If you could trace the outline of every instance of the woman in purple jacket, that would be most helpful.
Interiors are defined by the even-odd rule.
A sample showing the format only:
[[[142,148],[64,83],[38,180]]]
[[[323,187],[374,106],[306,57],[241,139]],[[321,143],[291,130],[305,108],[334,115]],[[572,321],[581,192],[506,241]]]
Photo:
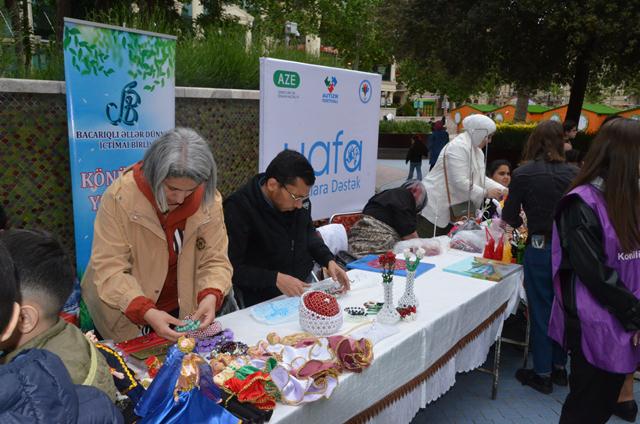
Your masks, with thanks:
[[[640,122],[620,118],[604,124],[594,141],[578,176],[556,210],[552,262],[555,295],[548,334],[571,353],[570,391],[563,406],[560,423],[605,423],[612,414],[626,375],[635,371],[640,361],[640,187]]]

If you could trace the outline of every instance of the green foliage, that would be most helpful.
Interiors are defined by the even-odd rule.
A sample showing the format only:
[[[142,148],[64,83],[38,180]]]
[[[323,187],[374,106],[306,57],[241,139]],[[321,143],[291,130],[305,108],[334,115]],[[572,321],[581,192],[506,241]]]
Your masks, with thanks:
[[[124,24],[128,27],[160,33],[178,35],[175,58],[176,85],[220,88],[259,89],[259,58],[263,56],[327,66],[343,67],[342,60],[330,55],[311,56],[302,51],[287,48],[282,45],[276,45],[267,50],[263,50],[261,41],[254,38],[254,42],[248,49],[245,42],[246,28],[229,21],[203,28],[194,32],[190,25],[163,11],[133,13],[129,6],[120,5],[104,11],[93,12],[90,17],[93,21],[116,25]],[[98,28],[89,40],[75,28],[65,33],[63,47],[69,49],[73,56],[73,64],[80,72],[106,75],[115,71],[106,63],[113,60],[118,64],[120,50],[115,49],[116,45],[129,45],[133,47],[128,58],[135,64],[131,74],[132,78],[144,77],[152,80],[144,89],[152,90],[166,78],[171,76],[168,66],[173,62],[172,40],[153,38],[144,40],[135,34],[123,33],[115,38],[107,31]],[[64,72],[62,48],[52,44],[40,51],[41,66],[36,67],[27,75],[17,67],[13,48],[4,47],[0,59],[0,77],[9,77],[64,80]]]
[[[496,133],[493,135],[489,150],[496,150],[518,152],[519,155],[522,151],[531,133],[535,128],[538,123],[518,124],[504,123],[506,124],[498,124]],[[595,134],[588,134],[583,132],[579,132],[573,142],[573,147],[586,153]]]
[[[388,15],[398,8],[383,0],[351,0],[347,1],[327,0],[320,0],[319,3],[322,15],[320,34],[324,44],[334,46],[347,63],[351,63],[352,69],[372,70],[376,65],[391,63],[393,59],[391,35],[394,29]]]
[[[407,101],[401,106],[397,109],[396,114],[399,116],[416,116],[416,111],[411,101]]]
[[[400,121],[396,120],[388,121],[383,120],[379,122],[379,133],[413,134],[415,133],[422,134],[431,134],[431,127],[429,123],[421,120]]]
[[[521,152],[536,124],[512,124],[506,123],[504,124],[498,124],[496,133],[492,136],[492,141],[489,148],[491,150],[503,150]]]
[[[300,35],[320,35],[323,45],[331,46],[338,49],[340,57],[354,69],[372,70],[377,65],[390,63],[392,59],[392,45],[390,36],[394,30],[388,17],[389,13],[398,9],[389,2],[382,0],[249,0],[242,2],[244,8],[255,18],[253,34],[255,38],[264,39],[268,37],[275,45],[281,45],[284,38],[284,28],[287,21],[297,22]],[[303,40],[294,38],[291,44],[297,44]]]
[[[237,31],[220,32],[209,30],[206,37],[200,40],[193,38],[179,41],[176,53],[176,84],[182,86],[257,89],[259,85],[259,61],[260,53],[255,47],[245,51],[244,33]]]
[[[570,0],[562,2],[551,0],[484,0],[472,2],[464,0],[410,0],[399,5],[402,10],[401,19],[397,20],[398,34],[395,54],[402,60],[416,61],[416,68],[426,75],[442,65],[447,78],[465,83],[463,88],[474,81],[483,81],[495,73],[498,81],[514,84],[518,93],[527,95],[537,88],[545,88],[552,84],[572,83],[572,99],[579,99],[580,104],[588,82],[591,88],[589,97],[598,99],[598,83],[607,87],[632,82],[637,76],[637,65],[640,61],[640,2],[612,2],[605,0]],[[440,84],[436,75],[421,76],[429,82]]]

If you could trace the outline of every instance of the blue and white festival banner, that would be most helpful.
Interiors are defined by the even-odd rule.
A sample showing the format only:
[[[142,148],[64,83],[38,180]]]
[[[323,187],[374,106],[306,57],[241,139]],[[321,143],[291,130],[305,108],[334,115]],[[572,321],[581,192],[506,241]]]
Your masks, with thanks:
[[[176,37],[66,18],[63,39],[71,175],[74,216],[77,273],[82,275],[90,258],[93,234],[93,224],[102,193],[120,174],[124,169],[142,158],[145,149],[157,138],[175,125],[175,87],[174,78]]]
[[[259,168],[262,173],[271,160],[283,149],[292,149],[301,152],[312,163],[316,176],[316,182],[311,191],[313,219],[328,218],[332,213],[359,211],[374,193],[375,188],[381,79],[380,75],[261,57],[260,76],[260,143]]]

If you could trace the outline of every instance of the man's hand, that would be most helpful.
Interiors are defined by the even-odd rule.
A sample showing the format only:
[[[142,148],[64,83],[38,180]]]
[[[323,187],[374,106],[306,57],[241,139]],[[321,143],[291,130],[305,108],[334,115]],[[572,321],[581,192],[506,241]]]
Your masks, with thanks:
[[[145,313],[143,317],[147,324],[151,326],[156,333],[161,337],[171,341],[176,341],[182,334],[171,329],[169,325],[177,325],[175,326],[185,325],[184,322],[163,311],[153,308],[155,309],[150,309]]]
[[[502,196],[507,194],[508,190],[500,188],[489,188],[491,189],[487,189],[487,197],[499,200]]]
[[[203,298],[199,304],[197,309],[192,318],[195,321],[200,320],[200,325],[199,329],[203,329],[207,327],[214,321],[216,314],[216,303],[217,299],[215,295],[209,294]]]
[[[333,280],[339,282],[342,288],[343,292],[350,290],[350,283],[349,278],[346,272],[332,259],[327,265],[327,269],[328,273]]]
[[[304,292],[310,285],[292,276],[281,273],[277,274],[276,284],[277,288],[284,294],[287,296],[301,296]]]

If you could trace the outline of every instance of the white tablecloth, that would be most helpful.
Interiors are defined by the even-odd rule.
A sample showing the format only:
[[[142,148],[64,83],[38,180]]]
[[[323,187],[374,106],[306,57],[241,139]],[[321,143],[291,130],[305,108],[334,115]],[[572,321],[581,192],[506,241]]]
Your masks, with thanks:
[[[277,405],[270,423],[340,423],[352,418],[422,374],[439,360],[442,366],[426,380],[409,387],[394,399],[392,409],[380,404],[367,418],[377,415],[372,421],[401,423],[410,421],[420,408],[444,394],[455,383],[455,373],[473,369],[482,364],[492,344],[501,332],[503,320],[517,307],[523,272],[515,273],[498,283],[480,280],[445,272],[443,268],[467,257],[468,253],[446,249],[440,256],[424,258],[423,262],[434,263],[436,267],[416,279],[415,291],[419,301],[417,321],[397,323],[398,333],[383,340],[374,346],[374,358],[370,367],[360,374],[346,373],[340,377],[339,383],[331,398],[300,406]],[[273,331],[282,336],[302,331],[297,321],[271,326],[259,323],[250,316],[249,310],[245,309],[219,318],[224,328],[231,328],[238,340],[252,345]],[[381,274],[353,270],[348,273],[354,282],[351,293],[339,299],[340,307],[357,306],[368,300],[383,301]],[[506,309],[480,333],[459,349],[455,346],[506,303]],[[404,277],[394,277],[394,301],[398,300],[404,289]],[[358,324],[346,321],[340,333],[345,333]],[[486,386],[488,400],[490,395],[490,383]],[[453,349],[456,353],[440,359]]]

